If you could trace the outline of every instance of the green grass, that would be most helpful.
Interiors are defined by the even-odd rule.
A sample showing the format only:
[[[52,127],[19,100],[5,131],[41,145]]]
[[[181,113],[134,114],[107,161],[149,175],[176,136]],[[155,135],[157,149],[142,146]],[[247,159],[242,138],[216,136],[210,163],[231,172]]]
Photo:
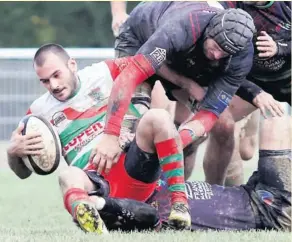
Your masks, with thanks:
[[[59,241],[63,242],[68,241],[72,242],[91,241],[109,241],[122,242],[131,241],[135,242],[140,241],[154,242],[171,241],[192,241],[222,242],[229,241],[246,241],[285,242],[290,241],[291,233],[273,232],[192,232],[138,233],[125,234],[116,232],[106,236],[99,236],[91,234],[86,234],[81,231],[71,222],[71,218],[68,213],[64,210],[61,195],[58,186],[57,175],[53,175],[45,177],[35,175],[25,180],[21,180],[14,176],[12,172],[5,169],[0,172],[0,242],[30,242],[37,241],[52,242]],[[202,172],[193,174],[200,179],[204,179]]]

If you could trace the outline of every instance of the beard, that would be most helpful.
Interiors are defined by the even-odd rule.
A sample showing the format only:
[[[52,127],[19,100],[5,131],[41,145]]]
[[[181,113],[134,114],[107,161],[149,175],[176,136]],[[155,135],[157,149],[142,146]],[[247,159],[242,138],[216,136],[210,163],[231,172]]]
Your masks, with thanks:
[[[76,94],[79,89],[79,85],[80,87],[78,76],[76,75],[70,70],[70,80],[71,80],[70,82],[71,92],[69,97],[67,98],[70,98]]]

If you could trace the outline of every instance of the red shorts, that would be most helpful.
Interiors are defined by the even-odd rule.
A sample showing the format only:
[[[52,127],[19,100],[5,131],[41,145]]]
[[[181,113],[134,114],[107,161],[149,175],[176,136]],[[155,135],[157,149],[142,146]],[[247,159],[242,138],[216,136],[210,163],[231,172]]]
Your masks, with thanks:
[[[105,179],[109,182],[110,192],[109,196],[117,198],[125,198],[132,199],[140,201],[146,201],[153,193],[156,187],[157,182],[147,183],[137,180],[129,176],[128,172],[126,171],[124,163],[125,163],[125,159],[126,155],[124,153],[118,162],[112,168],[108,174],[102,174]]]

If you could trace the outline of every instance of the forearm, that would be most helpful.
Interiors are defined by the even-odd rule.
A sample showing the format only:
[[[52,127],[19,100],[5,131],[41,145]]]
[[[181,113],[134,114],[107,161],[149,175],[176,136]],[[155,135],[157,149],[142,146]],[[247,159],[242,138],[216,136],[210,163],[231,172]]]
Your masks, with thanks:
[[[110,2],[111,6],[111,10],[112,16],[114,16],[121,13],[126,13],[126,1],[112,1]]]
[[[157,74],[172,83],[187,91],[190,95],[191,96],[198,101],[200,101],[204,98],[205,94],[205,90],[193,80],[187,77],[181,75],[177,73],[170,68],[165,64],[163,64],[159,70]]]
[[[218,117],[213,113],[209,111],[201,110],[200,110],[188,121],[184,125],[180,127],[180,135],[182,142],[183,148],[187,147],[189,145],[194,142],[198,140],[212,129],[218,119]]]
[[[241,83],[240,79],[235,79],[226,77],[223,79],[219,79],[215,82],[209,85],[207,93],[202,102],[199,103],[198,108],[199,111],[195,113],[195,115],[186,124],[182,126],[180,134],[184,148],[190,144],[198,139],[206,133],[208,133],[213,127],[217,121],[219,117],[224,111],[228,106],[233,96],[237,89],[237,85],[240,85]]]
[[[262,92],[262,88],[261,88],[257,85],[256,84],[251,82],[252,81],[245,80],[242,84],[238,90],[236,94],[244,100],[252,104],[253,104],[253,100],[258,94]]]
[[[137,86],[147,79],[149,77],[155,73],[155,71],[144,55],[137,55],[128,59],[128,64],[125,68],[115,79],[114,83],[109,100],[107,112],[107,118],[105,127],[104,132],[111,135],[119,136],[121,127],[121,124],[130,104],[131,98]]]
[[[11,169],[20,179],[24,179],[29,177],[32,173],[24,164],[20,157],[11,156],[8,152],[7,154],[8,164]]]
[[[131,117],[130,120],[132,120],[133,115],[137,117],[137,119],[141,117],[150,107],[151,98],[150,97],[151,93],[151,89],[150,85],[146,83],[143,83],[137,87],[131,99],[131,102],[129,108],[129,113]],[[105,62],[107,65],[110,71],[113,81],[117,80],[116,79],[121,73],[130,63],[128,56],[123,58],[120,58],[112,60],[106,60]],[[122,125],[124,127],[128,125],[129,123],[124,121]],[[127,119],[126,116],[125,119]]]

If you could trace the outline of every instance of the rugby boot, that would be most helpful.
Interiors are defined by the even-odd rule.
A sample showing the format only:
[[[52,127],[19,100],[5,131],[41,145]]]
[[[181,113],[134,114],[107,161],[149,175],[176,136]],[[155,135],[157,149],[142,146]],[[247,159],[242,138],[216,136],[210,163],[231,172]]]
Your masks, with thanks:
[[[103,234],[108,234],[108,230],[104,222],[101,218],[99,213],[94,204],[89,202],[80,202],[75,208],[74,220],[83,231],[92,233]]]
[[[175,228],[180,230],[187,229],[191,229],[191,218],[189,209],[187,205],[187,204],[177,202],[172,205],[170,214],[168,220],[169,225]]]

